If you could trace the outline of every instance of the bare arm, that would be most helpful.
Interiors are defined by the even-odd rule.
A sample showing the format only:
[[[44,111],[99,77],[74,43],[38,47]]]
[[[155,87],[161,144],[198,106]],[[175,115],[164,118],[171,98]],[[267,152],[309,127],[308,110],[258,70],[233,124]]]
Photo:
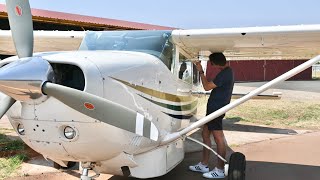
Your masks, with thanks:
[[[201,80],[204,88],[206,92],[207,91],[211,90],[217,87],[214,83],[210,81],[211,82],[207,81],[207,79],[204,74],[205,73],[200,73]]]
[[[199,72],[203,86],[206,92],[207,91],[211,90],[217,87],[216,84],[212,83],[214,82],[209,82],[204,74],[204,72],[201,65],[200,61],[197,61],[195,64],[197,68],[197,69]]]

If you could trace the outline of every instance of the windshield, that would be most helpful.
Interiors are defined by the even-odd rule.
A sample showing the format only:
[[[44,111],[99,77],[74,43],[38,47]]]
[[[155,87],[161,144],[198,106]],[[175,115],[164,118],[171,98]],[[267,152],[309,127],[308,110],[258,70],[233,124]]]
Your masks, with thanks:
[[[171,31],[104,31],[102,32],[87,32],[80,46],[79,50],[112,50],[129,51],[144,52],[155,56],[161,59],[164,64],[171,70],[173,45],[170,41]]]

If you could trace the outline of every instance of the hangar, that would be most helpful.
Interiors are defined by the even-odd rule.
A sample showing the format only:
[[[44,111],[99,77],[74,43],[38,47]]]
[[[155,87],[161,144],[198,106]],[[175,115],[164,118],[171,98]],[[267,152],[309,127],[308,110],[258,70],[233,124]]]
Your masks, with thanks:
[[[88,30],[93,31],[116,30],[171,30],[176,28],[140,23],[127,21],[96,17],[80,15],[67,13],[44,10],[38,9],[32,9],[33,21],[34,30],[72,31],[86,31]],[[0,4],[0,30],[10,30],[7,14],[6,7],[4,4]],[[6,54],[5,56],[0,50],[0,59],[3,59],[9,56]],[[12,42],[11,38],[8,42]],[[14,52],[14,48],[12,47],[12,48]]]
[[[110,30],[163,30],[174,29],[176,28],[155,25],[133,22],[104,18],[95,17],[66,13],[44,10],[36,9],[32,9],[33,20],[34,26],[34,30],[55,30],[66,31],[70,30],[79,31],[91,30],[95,31]],[[8,30],[10,29],[7,17],[6,8],[4,4],[0,4],[0,30]]]
[[[228,61],[229,65],[233,68],[235,75],[235,80],[238,82],[249,82],[268,81],[272,80],[281,75],[307,61],[307,60],[296,59],[292,60],[232,60]],[[304,71],[289,79],[290,80],[312,80],[313,78],[312,72],[312,68],[308,68],[308,69]],[[211,71],[213,73],[207,74],[207,77],[211,77],[211,80],[218,73],[218,69]],[[207,69],[214,69],[209,62],[207,65]]]
[[[34,30],[40,30],[77,31],[83,31],[90,30],[94,31],[113,30],[172,30],[177,28],[140,23],[118,20],[73,14],[37,9],[32,9],[34,25]],[[271,61],[261,60],[234,59],[228,62],[234,69],[236,81],[268,81],[276,77],[293,68],[306,61],[305,59],[279,60],[275,60]],[[0,30],[8,30],[10,29],[7,17],[6,8],[4,4],[0,4]],[[305,71],[290,79],[292,80],[312,80],[312,68],[310,68]],[[0,53],[0,54],[0,60],[9,56]],[[207,76],[214,77],[215,73],[211,74]],[[208,68],[212,68],[209,63]]]

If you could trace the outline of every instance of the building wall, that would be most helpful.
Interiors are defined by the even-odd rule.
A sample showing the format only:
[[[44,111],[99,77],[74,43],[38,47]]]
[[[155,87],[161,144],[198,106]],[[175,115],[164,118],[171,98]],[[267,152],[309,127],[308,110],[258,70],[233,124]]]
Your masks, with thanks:
[[[281,75],[306,61],[307,60],[256,60],[258,61],[251,60],[245,61],[247,60],[242,60],[238,61],[228,61],[228,63],[233,69],[236,81],[239,82],[244,81],[248,82],[261,81],[269,81]],[[311,67],[306,70],[298,74],[289,80],[312,80],[312,69]],[[217,68],[212,67],[208,61],[207,66],[207,74],[208,80],[213,80],[216,75],[219,71]]]

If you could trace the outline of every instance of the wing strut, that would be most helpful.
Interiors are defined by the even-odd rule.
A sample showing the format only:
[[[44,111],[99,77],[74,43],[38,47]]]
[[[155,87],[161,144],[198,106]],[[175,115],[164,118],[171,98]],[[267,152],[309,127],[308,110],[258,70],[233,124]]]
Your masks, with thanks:
[[[237,100],[236,100],[220,109],[214,112],[194,123],[182,130],[181,131],[166,135],[161,141],[161,145],[164,145],[176,140],[176,139],[183,138],[188,135],[186,135],[186,134],[193,130],[202,126],[208,122],[218,117],[232,109],[238,106],[268,89],[288,79],[305,70],[310,67],[314,64],[320,61],[320,55],[317,56],[302,64],[284,74],[269,82],[249,93],[243,97]]]

